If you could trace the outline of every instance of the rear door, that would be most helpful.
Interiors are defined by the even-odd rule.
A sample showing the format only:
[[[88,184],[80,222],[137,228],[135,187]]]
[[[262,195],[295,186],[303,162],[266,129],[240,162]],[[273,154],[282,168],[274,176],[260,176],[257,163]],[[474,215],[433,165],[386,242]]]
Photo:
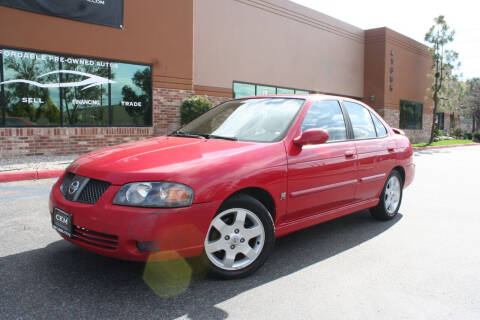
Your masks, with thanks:
[[[387,131],[385,127],[375,114],[370,111],[363,105],[349,101],[342,101],[347,111],[353,130],[358,158],[358,179],[359,183],[356,191],[355,200],[360,201],[378,197],[383,187],[388,171],[392,164],[394,154],[394,150],[388,138]]]
[[[344,112],[338,100],[317,101],[309,108],[302,122],[302,132],[308,129],[317,128],[325,129],[329,134],[329,139],[326,144],[307,146],[300,148],[292,144],[288,149],[288,220],[296,220],[344,206],[354,201],[356,182],[356,157],[355,142],[348,139],[349,135],[347,129]]]

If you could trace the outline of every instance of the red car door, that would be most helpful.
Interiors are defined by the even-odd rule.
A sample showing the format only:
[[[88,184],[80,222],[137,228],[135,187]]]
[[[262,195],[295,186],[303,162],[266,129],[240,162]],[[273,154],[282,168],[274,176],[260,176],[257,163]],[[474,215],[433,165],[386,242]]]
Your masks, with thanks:
[[[366,200],[378,197],[382,189],[390,169],[393,164],[394,158],[392,142],[388,139],[387,130],[378,117],[371,112],[363,105],[349,101],[343,101],[352,125],[358,157],[358,179],[359,183],[356,191],[355,200],[360,201]]]
[[[326,144],[298,147],[291,142],[287,147],[288,169],[288,221],[296,220],[347,205],[353,201],[357,182],[356,177],[356,163],[357,159],[354,141],[350,141],[343,110],[337,100],[315,102],[308,110],[301,124],[302,131],[314,128],[325,129],[329,134],[329,140]]]

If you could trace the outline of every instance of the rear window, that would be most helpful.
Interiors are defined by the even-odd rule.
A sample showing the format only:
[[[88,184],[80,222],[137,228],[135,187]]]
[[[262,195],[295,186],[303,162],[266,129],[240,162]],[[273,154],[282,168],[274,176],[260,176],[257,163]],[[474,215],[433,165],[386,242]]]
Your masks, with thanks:
[[[375,125],[376,130],[378,138],[379,137],[384,137],[387,135],[387,131],[385,127],[381,121],[375,114],[371,113],[372,118]]]

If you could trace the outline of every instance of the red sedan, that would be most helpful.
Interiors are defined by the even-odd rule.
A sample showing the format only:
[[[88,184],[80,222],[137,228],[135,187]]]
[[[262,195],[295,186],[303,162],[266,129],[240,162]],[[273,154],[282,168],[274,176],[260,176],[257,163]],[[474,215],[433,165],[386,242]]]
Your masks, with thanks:
[[[219,105],[169,136],[159,137],[100,150],[84,155],[71,164],[53,187],[50,197],[52,225],[65,239],[83,248],[111,257],[138,261],[171,259],[202,255],[212,274],[225,278],[238,278],[252,273],[263,264],[271,252],[276,238],[313,225],[361,210],[369,209],[375,219],[386,220],[394,218],[401,204],[403,189],[412,182],[414,175],[413,152],[409,140],[400,130],[390,128],[375,111],[358,101],[346,98],[320,95],[292,96],[255,97],[233,100]]]

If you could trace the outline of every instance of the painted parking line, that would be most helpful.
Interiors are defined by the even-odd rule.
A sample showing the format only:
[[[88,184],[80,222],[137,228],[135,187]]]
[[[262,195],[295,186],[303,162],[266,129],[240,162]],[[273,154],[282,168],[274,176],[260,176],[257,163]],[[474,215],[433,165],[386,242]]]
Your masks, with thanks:
[[[15,190],[24,191],[49,191],[50,189],[51,188],[39,187],[33,187],[15,186],[0,186],[0,191],[2,190],[17,191]]]
[[[47,187],[40,187],[20,186],[0,186],[0,201],[14,200],[21,199],[39,197],[44,197],[49,195],[51,188]],[[16,192],[14,191],[22,192],[22,194],[17,194],[5,196],[1,195],[2,190],[6,191],[10,191]]]
[[[26,198],[41,197],[48,196],[49,194],[49,192],[45,192],[43,193],[28,194],[20,195],[16,195],[4,197],[0,197],[0,201],[13,200]]]

